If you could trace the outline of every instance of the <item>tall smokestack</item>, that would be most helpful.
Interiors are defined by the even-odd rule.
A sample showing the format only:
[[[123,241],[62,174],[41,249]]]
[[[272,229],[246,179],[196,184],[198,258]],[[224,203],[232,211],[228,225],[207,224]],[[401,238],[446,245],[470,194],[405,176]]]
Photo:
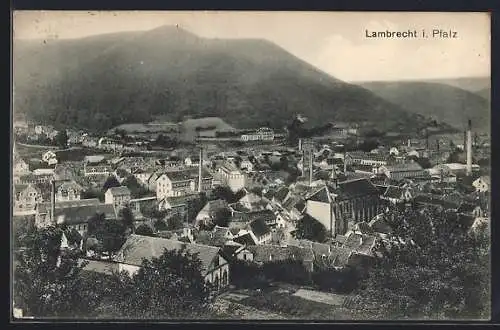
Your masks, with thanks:
[[[464,130],[463,135],[463,150],[466,151],[467,139],[467,130]]]
[[[426,139],[426,149],[429,150],[429,137],[428,130],[427,127],[425,131]]]
[[[312,185],[313,173],[313,152],[314,152],[312,148],[311,147],[310,156],[309,161],[310,159],[309,166],[309,183],[310,187]]]
[[[302,140],[303,139],[299,138],[298,146],[298,150],[301,151],[302,151]]]
[[[203,157],[203,151],[202,147],[200,147],[199,154],[199,161],[198,178],[198,193],[201,193],[202,189],[202,175]]]
[[[55,180],[51,180],[51,197],[50,204],[51,202],[50,208],[51,206],[50,213],[50,219],[53,224],[55,224]]]
[[[408,139],[407,143],[407,147],[410,148],[411,146],[411,139]]]
[[[472,143],[471,120],[468,120],[467,137],[467,168],[466,166],[467,171],[467,175],[470,176],[472,173]]]
[[[439,147],[440,149],[439,143],[439,139],[437,139],[436,142],[436,149],[438,153],[439,151]]]

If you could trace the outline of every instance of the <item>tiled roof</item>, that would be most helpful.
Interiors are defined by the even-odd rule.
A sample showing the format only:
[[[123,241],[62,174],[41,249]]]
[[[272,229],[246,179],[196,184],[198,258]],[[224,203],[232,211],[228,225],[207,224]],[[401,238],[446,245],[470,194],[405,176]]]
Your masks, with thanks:
[[[259,262],[267,262],[282,261],[291,260],[306,261],[310,261],[314,260],[314,255],[312,249],[295,246],[286,246],[286,247],[271,245],[256,245],[252,246],[248,246],[247,249],[254,254],[254,261]]]
[[[387,156],[386,156],[379,154],[369,153],[358,151],[354,151],[356,152],[349,152],[345,155],[348,156],[349,156],[354,159],[372,160],[379,161],[387,161]]]
[[[348,264],[352,251],[351,249],[343,247],[334,247],[336,248],[332,248],[332,252],[330,256],[331,257],[333,261],[333,265],[337,267],[344,267]]]
[[[362,234],[352,233],[347,238],[343,245],[343,247],[350,249],[359,253],[366,254],[370,254],[371,252],[370,250],[376,239],[376,237],[370,235],[366,235]]]
[[[289,189],[286,187],[282,187],[274,194],[274,198],[281,203],[283,203],[283,202],[289,193]]]
[[[455,202],[445,200],[441,195],[425,194],[419,194],[414,198],[414,202],[422,204],[428,204],[438,206],[440,206],[446,209],[459,209],[457,208],[461,205],[460,204]]]
[[[130,190],[125,186],[121,186],[117,187],[112,187],[108,189],[114,196],[117,196],[130,195]]]
[[[260,237],[265,235],[269,233],[270,229],[266,222],[263,218],[258,218],[254,220],[248,225],[256,237]]]
[[[86,223],[88,219],[95,215],[96,213],[101,214],[101,213],[105,214],[106,219],[112,219],[116,218],[116,217],[113,205],[107,204],[100,204],[98,205],[92,205],[72,207],[60,208],[55,208],[55,218],[62,222],[69,225]]]
[[[395,172],[416,171],[424,170],[423,169],[417,162],[409,162],[411,163],[407,163],[397,164],[391,165],[386,167],[388,171]]]
[[[198,176],[198,169],[190,169],[188,170],[181,170],[164,172],[164,174],[168,176],[168,178],[172,181],[185,181],[197,178]],[[202,178],[205,179],[211,179],[212,175],[206,170],[202,168]]]
[[[318,190],[309,197],[306,199],[313,201],[325,203],[330,203],[331,200],[328,188],[325,186],[324,186]]]
[[[257,242],[255,242],[252,236],[248,233],[237,237],[232,240],[245,246],[253,246],[257,244]]]
[[[198,194],[191,194],[189,195],[180,196],[170,197],[166,197],[166,199],[168,202],[172,207],[177,206],[184,205],[188,202],[197,198],[198,196]]]
[[[212,262],[219,254],[220,248],[205,245],[179,242],[180,241],[161,238],[137,235],[133,234],[126,241],[118,253],[118,261],[124,263],[139,266],[142,264],[142,260],[145,259],[158,258],[164,253],[165,249],[169,251],[179,250],[185,247],[189,253],[197,254],[202,264],[202,270],[205,274],[209,269]]]
[[[353,198],[370,195],[379,195],[379,191],[369,180],[365,179],[357,179],[359,180],[347,181],[339,183],[338,187],[339,193],[340,198],[346,198],[348,199]]]
[[[99,205],[100,203],[99,199],[95,198],[90,198],[92,199],[85,199],[69,201],[64,201],[56,202],[55,205],[55,209],[72,208],[88,206],[94,205],[93,206]],[[42,214],[47,213],[50,211],[50,202],[43,202],[45,203],[41,203],[37,204],[36,209],[37,207],[38,212]]]

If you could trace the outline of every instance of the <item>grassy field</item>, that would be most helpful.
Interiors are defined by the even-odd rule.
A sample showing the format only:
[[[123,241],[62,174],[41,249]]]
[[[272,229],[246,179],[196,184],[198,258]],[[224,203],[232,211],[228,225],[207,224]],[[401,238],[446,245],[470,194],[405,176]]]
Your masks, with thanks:
[[[288,287],[282,286],[264,289],[260,291],[248,290],[240,290],[224,294],[224,300],[236,305],[241,305],[258,310],[289,319],[318,320],[347,320],[352,319],[352,315],[349,309],[344,308],[344,297],[310,290],[298,289],[292,286]]]

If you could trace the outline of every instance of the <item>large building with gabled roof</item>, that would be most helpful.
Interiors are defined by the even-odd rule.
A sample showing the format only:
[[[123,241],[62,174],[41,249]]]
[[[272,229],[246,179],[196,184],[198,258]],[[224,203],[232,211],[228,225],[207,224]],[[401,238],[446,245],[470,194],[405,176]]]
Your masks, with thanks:
[[[306,208],[305,212],[324,225],[328,232],[333,236],[337,234],[344,234],[356,223],[363,221],[368,222],[383,210],[383,204],[380,198],[379,190],[369,181],[365,179],[349,180],[333,185],[325,184],[311,193],[306,198]]]

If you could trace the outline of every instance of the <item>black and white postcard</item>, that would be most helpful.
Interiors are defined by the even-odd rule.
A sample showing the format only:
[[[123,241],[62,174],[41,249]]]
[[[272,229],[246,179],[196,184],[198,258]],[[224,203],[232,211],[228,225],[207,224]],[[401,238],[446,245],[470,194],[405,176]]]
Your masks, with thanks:
[[[11,321],[47,320],[132,320],[153,321],[218,320],[344,321],[395,320],[490,320],[490,158],[490,14],[466,12],[258,12],[204,11],[13,11],[11,236]]]

